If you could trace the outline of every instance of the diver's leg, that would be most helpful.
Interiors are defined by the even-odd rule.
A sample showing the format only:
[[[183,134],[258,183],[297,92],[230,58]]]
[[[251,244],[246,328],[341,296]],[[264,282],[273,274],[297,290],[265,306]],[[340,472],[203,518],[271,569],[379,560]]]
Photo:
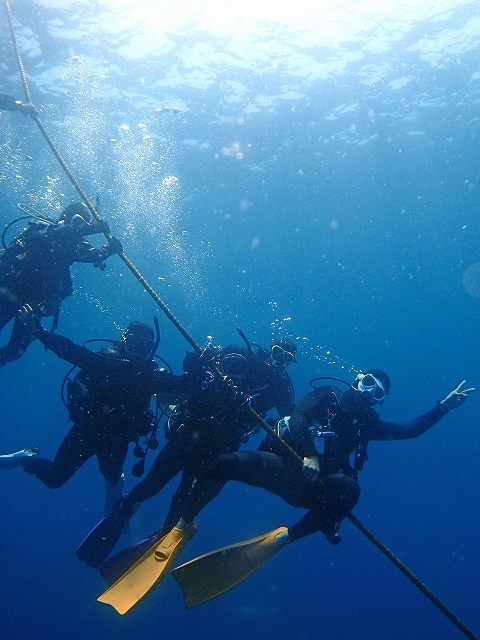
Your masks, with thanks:
[[[173,494],[169,509],[163,525],[161,529],[161,533],[165,533],[169,532],[182,516],[185,504],[189,498],[195,483],[195,476],[192,474],[184,471],[182,475],[181,480],[174,494]]]
[[[182,469],[184,452],[181,447],[176,445],[170,440],[162,449],[144,480],[135,486],[126,497],[121,500],[111,512],[93,528],[77,549],[76,554],[83,561],[93,567],[99,567],[111,552],[116,544],[130,519],[137,509],[140,503],[152,497],[162,489],[164,485]],[[159,534],[153,534],[154,539],[159,539]],[[154,543],[149,541],[148,546]]]
[[[111,437],[97,438],[97,448],[96,453],[100,470],[106,481],[112,484],[116,484],[121,478],[123,474],[123,468],[128,451],[129,441],[125,438],[117,438]]]
[[[154,496],[177,474],[181,471],[184,465],[184,452],[180,446],[173,440],[169,440],[162,449],[158,455],[149,471],[143,480],[134,487],[125,498],[124,502],[129,505],[134,505],[142,502]]]
[[[288,533],[291,542],[316,532],[321,531],[329,537],[334,535],[338,524],[347,516],[357,503],[360,495],[360,489],[358,483],[351,477],[343,475],[336,478],[327,478],[322,481],[325,488],[319,486],[315,498],[312,493],[304,502],[311,504],[311,508],[299,522],[289,528]]]
[[[99,444],[97,455],[100,470],[105,480],[105,487],[106,491],[105,495],[104,514],[109,514],[120,500],[124,497],[124,477],[123,468],[128,451],[129,441],[124,439],[116,440],[113,438],[104,438]]]
[[[74,424],[62,442],[53,460],[37,457],[26,458],[22,460],[22,466],[27,473],[34,475],[45,484],[48,488],[58,488],[67,482],[83,464],[86,460],[92,456],[95,452],[93,444],[92,429],[92,425],[84,425]]]
[[[337,478],[331,478],[313,483],[303,477],[299,466],[280,456],[265,452],[246,452],[227,454],[217,457],[209,468],[207,474],[195,486],[182,514],[184,522],[192,522],[198,513],[217,495],[228,480],[235,480],[264,489],[280,497],[293,506],[311,509],[301,520],[282,535],[281,544],[285,544],[320,530],[328,535],[333,535],[337,525],[351,510],[359,500],[360,488],[354,479],[343,475]]]
[[[261,488],[284,498],[285,488],[289,481],[292,471],[292,466],[285,463],[281,457],[271,453],[258,451],[243,451],[220,455],[216,458],[209,467],[206,474],[196,484],[192,491],[183,511],[183,519],[188,522],[193,521],[197,514],[212,500],[216,497],[227,481],[233,480]]]

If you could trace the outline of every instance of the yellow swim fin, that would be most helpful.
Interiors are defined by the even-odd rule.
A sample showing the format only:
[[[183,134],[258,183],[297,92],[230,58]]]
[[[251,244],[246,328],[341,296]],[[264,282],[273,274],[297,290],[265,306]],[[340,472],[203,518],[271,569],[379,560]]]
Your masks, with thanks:
[[[169,572],[175,560],[180,553],[196,532],[197,526],[193,523],[187,528],[174,528],[162,538],[158,540],[111,586],[96,599],[100,602],[109,604],[115,608],[117,612],[123,615],[150,592]]]
[[[261,536],[216,550],[193,559],[175,569],[172,574],[182,589],[186,606],[190,608],[204,603],[228,591],[246,579],[271,559],[282,547],[275,542],[276,535],[288,531],[287,527],[280,527]]]

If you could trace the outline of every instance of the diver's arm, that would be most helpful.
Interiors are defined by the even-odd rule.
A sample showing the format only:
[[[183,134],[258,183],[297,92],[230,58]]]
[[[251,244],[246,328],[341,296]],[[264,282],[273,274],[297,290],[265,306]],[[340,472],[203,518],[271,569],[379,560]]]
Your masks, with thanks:
[[[132,363],[128,359],[124,359],[120,357],[108,357],[100,353],[95,352],[88,349],[75,343],[67,337],[51,332],[45,330],[42,326],[38,316],[34,309],[29,304],[25,304],[17,313],[18,320],[23,323],[25,327],[30,333],[33,339],[39,340],[48,349],[52,351],[60,358],[78,367],[83,368],[91,367],[103,370],[105,375],[115,371],[126,370],[132,367]]]
[[[178,376],[167,372],[165,369],[156,369],[152,371],[152,379],[151,383],[152,393],[155,393],[160,400],[169,403],[181,402],[194,396],[205,401],[220,403],[225,410],[240,406],[235,401],[234,392],[223,379],[212,375],[208,368],[208,364],[212,359],[214,355],[211,349],[205,348],[201,353],[187,351],[183,361],[183,374]]]
[[[187,374],[178,376],[169,373],[164,369],[158,369],[153,372],[151,383],[152,393],[156,395],[159,401],[169,404],[174,404],[179,403],[187,399],[192,394],[192,381],[191,376]]]
[[[95,248],[90,242],[83,240],[77,245],[77,249],[75,257],[75,262],[90,263],[98,266],[103,263],[108,256],[107,249],[107,245],[100,248]]]
[[[315,419],[315,412],[319,403],[323,396],[315,397],[315,393],[306,396],[297,404],[289,420],[289,427],[294,449],[303,457],[302,473],[307,480],[314,481],[318,479],[321,468],[320,462],[313,438],[308,429]]]
[[[423,434],[432,427],[445,415],[451,410],[457,408],[465,401],[469,394],[473,392],[476,388],[462,388],[466,381],[464,380],[431,410],[407,423],[404,424],[379,420],[371,423],[370,428],[370,432],[367,437],[371,440],[401,440],[415,438]]]
[[[0,93],[0,110],[16,111],[20,111],[26,115],[32,115],[38,112],[33,105],[29,102],[25,103],[10,96],[6,94]]]
[[[110,234],[110,229],[109,224],[104,220],[100,219],[98,220],[94,220],[86,224],[82,228],[82,235],[84,236],[102,234],[108,237]]]
[[[448,412],[448,408],[443,407],[439,402],[434,408],[410,421],[405,423],[401,423],[384,421],[380,419],[376,422],[370,425],[368,429],[368,440],[402,440],[415,438],[423,434],[431,428]]]
[[[90,263],[97,267],[102,267],[107,258],[115,254],[119,254],[123,252],[123,248],[121,243],[116,237],[110,237],[107,244],[103,245],[101,248],[95,248],[90,242],[83,240],[78,244],[74,262]]]
[[[14,111],[19,109],[19,101],[16,101],[13,97],[6,94],[0,93],[0,109]]]
[[[295,394],[293,384],[288,374],[284,373],[279,383],[275,405],[277,411],[280,416],[291,416],[294,410],[295,404]]]
[[[314,441],[308,429],[314,420],[315,416],[315,412],[319,399],[315,397],[314,393],[309,393],[298,402],[289,420],[289,428],[293,443],[293,447],[301,456],[308,457],[312,457],[317,456],[317,451],[315,447]]]
[[[80,368],[99,366],[105,367],[118,365],[118,360],[107,358],[75,343],[67,337],[46,331],[43,327],[38,327],[33,334],[34,338],[40,341],[45,347],[53,352],[60,358]]]
[[[98,223],[87,224],[80,226],[75,226],[69,223],[58,223],[54,225],[49,229],[48,234],[49,238],[57,241],[60,247],[64,246],[66,251],[71,253],[70,259],[71,263],[77,262],[94,264],[97,267],[102,267],[107,258],[116,253],[121,253],[123,250],[121,243],[116,237],[109,236],[108,243],[99,248],[94,247],[89,241],[84,238],[84,230],[91,227],[95,230],[87,234],[104,232],[108,226],[100,220]]]

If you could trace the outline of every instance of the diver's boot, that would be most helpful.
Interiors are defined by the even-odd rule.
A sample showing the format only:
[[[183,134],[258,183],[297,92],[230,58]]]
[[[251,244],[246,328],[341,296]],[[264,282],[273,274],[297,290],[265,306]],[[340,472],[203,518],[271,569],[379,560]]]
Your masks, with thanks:
[[[97,598],[99,602],[110,604],[122,615],[127,612],[144,597],[150,593],[153,589],[170,571],[177,557],[195,534],[197,529],[195,523],[186,523],[181,520],[173,529],[150,547],[139,560],[128,569],[116,582]]]
[[[4,470],[8,470],[18,468],[22,468],[24,459],[35,457],[39,455],[39,449],[35,448],[27,448],[10,454],[0,455],[0,469]]]
[[[341,521],[336,522],[334,521],[328,521],[325,525],[321,527],[321,531],[325,534],[327,540],[331,545],[335,546],[341,543],[342,538],[338,532],[340,527]]]

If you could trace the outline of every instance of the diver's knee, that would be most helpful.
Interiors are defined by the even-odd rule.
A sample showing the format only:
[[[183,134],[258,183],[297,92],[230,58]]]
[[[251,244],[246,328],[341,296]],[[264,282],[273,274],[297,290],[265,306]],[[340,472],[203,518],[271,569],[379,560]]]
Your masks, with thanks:
[[[67,482],[67,478],[53,476],[52,477],[46,478],[40,478],[43,483],[50,489],[57,489],[61,487]]]
[[[217,457],[211,464],[208,469],[208,476],[213,479],[218,480],[223,480],[229,476],[234,469],[236,469],[239,463],[238,458],[234,453],[229,453],[227,454],[223,454]]]
[[[352,510],[358,502],[360,497],[360,486],[354,479],[349,477],[345,477],[340,484],[338,491],[338,498],[340,502],[343,506],[346,513]]]

